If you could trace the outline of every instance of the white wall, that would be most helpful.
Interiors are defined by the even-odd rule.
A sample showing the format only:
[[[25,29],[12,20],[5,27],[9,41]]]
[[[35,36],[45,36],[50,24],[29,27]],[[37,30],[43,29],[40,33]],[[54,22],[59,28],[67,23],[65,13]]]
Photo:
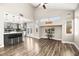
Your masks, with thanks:
[[[25,17],[29,19],[33,20],[34,16],[33,17],[34,12],[34,8],[31,4],[27,3],[26,4],[22,3],[0,3],[0,12],[4,12],[2,11],[7,12],[8,12],[12,14],[17,15],[20,13],[22,13],[24,16]]]
[[[45,19],[49,19],[49,17],[56,16],[58,16],[62,18],[58,21],[52,23],[56,25],[59,24],[57,25],[62,24],[63,25],[62,28],[62,41],[73,42],[73,28],[72,30],[72,34],[67,34],[66,31],[66,22],[67,20],[72,20],[73,22],[73,11],[69,10],[61,10],[49,9],[45,9],[47,10],[37,8],[35,11],[36,11],[35,14],[35,19],[38,20]],[[45,25],[43,22],[39,25]],[[67,14],[71,13],[70,14],[70,15]],[[68,18],[69,18],[70,19],[68,19]],[[73,24],[72,25],[73,27]]]
[[[4,20],[2,12],[0,12],[0,47],[3,47],[4,45],[4,35],[3,37],[4,31],[4,22],[3,18]]]
[[[61,16],[62,17],[61,21],[62,20],[66,18],[68,13],[69,13],[73,14],[71,10],[67,10],[55,9],[50,9],[52,8],[48,9],[37,8],[36,10],[35,8],[35,17],[36,21],[37,19],[41,19],[45,18],[43,19],[53,16]],[[72,16],[73,16],[73,15],[72,14]],[[65,16],[65,17],[64,18],[64,16]]]
[[[62,39],[62,26],[57,26],[59,27],[55,27],[55,39],[60,40]]]
[[[79,9],[78,7],[75,11],[75,17],[74,22],[75,20],[74,26],[75,24],[74,31],[75,29],[74,34],[75,32],[74,41],[75,43],[78,47],[79,49]]]

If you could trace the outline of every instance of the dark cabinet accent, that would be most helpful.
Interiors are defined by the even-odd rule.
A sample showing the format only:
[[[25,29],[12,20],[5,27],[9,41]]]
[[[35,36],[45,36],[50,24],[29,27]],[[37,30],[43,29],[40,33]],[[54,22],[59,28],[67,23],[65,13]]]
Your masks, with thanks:
[[[4,34],[4,46],[8,46],[17,44],[22,42],[22,33],[17,33],[15,34]]]

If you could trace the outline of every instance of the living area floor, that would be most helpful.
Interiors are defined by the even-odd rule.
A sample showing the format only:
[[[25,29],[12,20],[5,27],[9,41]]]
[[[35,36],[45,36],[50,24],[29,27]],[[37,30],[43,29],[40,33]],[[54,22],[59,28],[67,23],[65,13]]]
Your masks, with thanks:
[[[79,52],[74,45],[65,43],[65,44],[60,41],[55,40],[51,39],[53,40],[43,39],[37,39],[31,38],[27,37],[29,38],[25,37],[24,39],[26,40],[22,43],[12,46],[4,47],[5,48],[0,48],[0,56],[79,56]]]

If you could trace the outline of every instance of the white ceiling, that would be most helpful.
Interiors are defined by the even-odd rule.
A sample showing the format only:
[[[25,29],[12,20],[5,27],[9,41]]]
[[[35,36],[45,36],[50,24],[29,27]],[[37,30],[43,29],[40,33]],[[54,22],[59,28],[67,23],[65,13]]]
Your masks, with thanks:
[[[75,10],[77,8],[78,4],[79,3],[50,3],[46,4],[47,9],[48,8],[57,9],[62,9],[71,10]],[[32,4],[35,8],[39,3],[32,3]],[[40,9],[42,7],[42,3],[39,7]]]

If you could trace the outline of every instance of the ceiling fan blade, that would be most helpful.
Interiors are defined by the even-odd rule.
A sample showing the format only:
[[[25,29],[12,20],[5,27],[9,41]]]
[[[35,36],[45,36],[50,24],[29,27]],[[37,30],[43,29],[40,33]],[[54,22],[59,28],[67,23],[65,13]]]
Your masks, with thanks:
[[[45,3],[43,4],[47,4],[49,3]]]
[[[43,8],[46,9],[46,7],[47,6],[43,5]]]
[[[43,8],[46,9],[46,4],[49,4],[47,3],[43,3],[43,6],[40,2],[35,8],[38,8],[41,4]]]
[[[41,4],[42,3],[38,4],[35,8],[38,8]]]

